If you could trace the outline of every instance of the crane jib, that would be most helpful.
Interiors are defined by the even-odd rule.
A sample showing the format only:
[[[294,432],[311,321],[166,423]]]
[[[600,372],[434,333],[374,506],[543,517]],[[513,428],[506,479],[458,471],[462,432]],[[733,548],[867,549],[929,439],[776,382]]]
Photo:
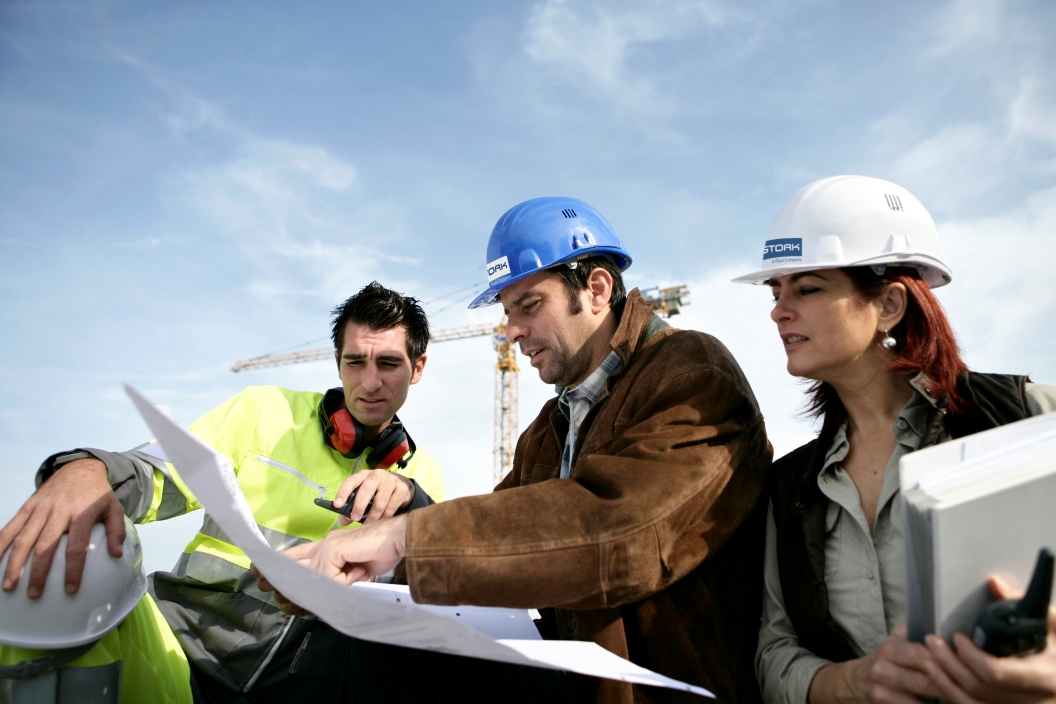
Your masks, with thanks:
[[[506,317],[497,324],[481,324],[436,330],[430,336],[430,341],[435,343],[466,339],[491,335],[497,355],[496,372],[495,423],[493,480],[497,485],[512,468],[514,451],[519,434],[518,413],[518,369],[514,347],[506,338]],[[328,347],[303,351],[266,355],[236,362],[232,367],[233,372],[237,372],[302,363],[333,358],[334,348]],[[663,288],[656,287],[640,290],[643,300],[659,315],[666,318],[679,313],[682,307],[690,303],[690,293],[688,287],[681,285]]]

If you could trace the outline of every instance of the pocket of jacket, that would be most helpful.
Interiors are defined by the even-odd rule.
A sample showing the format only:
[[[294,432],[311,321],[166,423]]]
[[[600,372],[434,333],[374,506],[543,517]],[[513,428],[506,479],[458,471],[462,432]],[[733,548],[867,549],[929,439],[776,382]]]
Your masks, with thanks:
[[[336,489],[313,481],[309,474],[297,468],[257,452],[246,452],[240,463],[238,478],[258,524],[285,534],[311,540],[323,539],[337,524],[337,515],[318,506],[313,502],[318,498],[334,499]]]

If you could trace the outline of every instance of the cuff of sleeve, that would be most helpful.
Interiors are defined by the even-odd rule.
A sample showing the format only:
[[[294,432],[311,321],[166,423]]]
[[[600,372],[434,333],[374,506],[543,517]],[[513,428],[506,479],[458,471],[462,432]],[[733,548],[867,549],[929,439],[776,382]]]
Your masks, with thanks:
[[[77,448],[73,450],[57,453],[47,458],[38,469],[35,481],[37,487],[50,478],[59,467],[73,460],[90,457],[103,461],[107,470],[107,480],[125,511],[126,515],[138,522],[148,511],[153,498],[153,468],[127,453],[116,453],[94,448]]]
[[[808,704],[810,687],[813,680],[819,670],[823,667],[832,664],[832,662],[815,656],[807,656],[798,659],[790,668],[785,682],[787,701],[802,704]]]
[[[416,584],[415,566],[414,561],[412,556],[415,530],[417,519],[422,515],[413,511],[408,517],[407,521],[405,539],[405,548],[404,557],[400,564],[400,568],[402,568],[402,575],[410,590],[412,599],[417,603],[426,603],[420,599],[419,585]]]
[[[96,457],[93,453],[87,450],[80,449],[70,451],[66,451],[53,454],[46,459],[44,461],[38,469],[35,478],[35,487],[39,489],[42,484],[53,476],[55,472],[64,465],[75,460]]]
[[[443,559],[435,559],[430,549],[428,537],[437,530],[437,524],[444,525],[444,512],[451,502],[445,502],[424,510],[410,512],[407,517],[404,550],[404,558],[401,562],[412,597],[416,603],[427,603],[443,605],[451,605],[464,602],[458,601],[457,588],[451,584],[451,572],[458,572],[458,567]],[[418,539],[419,532],[423,534],[423,540]],[[421,551],[415,547],[421,542]]]
[[[412,484],[413,494],[411,502],[405,507],[403,507],[396,511],[395,515],[399,515],[424,507],[435,504],[435,502],[418,484],[413,478],[408,478]]]

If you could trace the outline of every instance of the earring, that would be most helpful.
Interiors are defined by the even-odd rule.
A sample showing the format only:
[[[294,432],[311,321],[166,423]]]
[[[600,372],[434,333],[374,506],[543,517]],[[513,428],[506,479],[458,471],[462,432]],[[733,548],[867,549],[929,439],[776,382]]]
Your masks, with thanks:
[[[885,328],[885,336],[880,343],[883,348],[888,351],[893,351],[897,345],[897,341],[894,337],[890,336],[889,332]]]

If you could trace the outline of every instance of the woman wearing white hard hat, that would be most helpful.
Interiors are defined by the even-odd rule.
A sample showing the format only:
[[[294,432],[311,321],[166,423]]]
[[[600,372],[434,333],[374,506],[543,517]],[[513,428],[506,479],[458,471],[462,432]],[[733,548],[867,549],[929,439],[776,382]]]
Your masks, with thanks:
[[[808,392],[808,410],[824,420],[818,438],[773,463],[766,551],[764,609],[755,667],[766,702],[917,701],[926,696],[953,702],[1056,701],[1056,610],[1050,617],[1049,647],[1041,653],[1022,658],[994,658],[975,647],[966,637],[955,635],[956,652],[940,639],[929,636],[927,645],[912,643],[905,637],[906,595],[898,465],[904,453],[1056,409],[1056,388],[1031,383],[1026,377],[969,372],[960,356],[953,331],[931,289],[952,281],[930,214],[911,193],[890,182],[858,176],[840,176],[817,181],[801,189],[778,211],[763,249],[761,269],[734,281],[770,285],[775,301],[772,315],[785,349],[789,374],[815,381]],[[991,586],[998,594],[1007,588],[996,582]]]

